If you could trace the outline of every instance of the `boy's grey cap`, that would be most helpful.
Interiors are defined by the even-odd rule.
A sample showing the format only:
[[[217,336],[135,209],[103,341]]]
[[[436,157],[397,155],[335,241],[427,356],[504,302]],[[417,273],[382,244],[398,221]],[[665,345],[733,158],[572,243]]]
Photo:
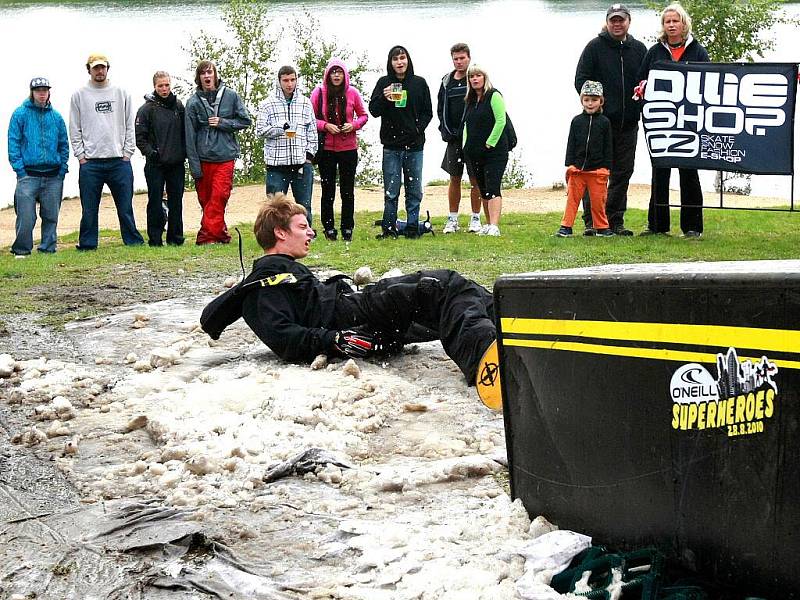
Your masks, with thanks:
[[[581,96],[587,95],[588,96],[603,96],[603,88],[602,83],[596,81],[586,80],[583,84],[580,92]]]
[[[615,3],[608,8],[606,18],[607,20],[615,16],[619,16],[625,18],[630,19],[631,15],[629,10],[624,4]]]
[[[44,77],[34,77],[30,82],[29,86],[31,90],[38,88],[46,88],[50,89],[52,87],[48,79]]]

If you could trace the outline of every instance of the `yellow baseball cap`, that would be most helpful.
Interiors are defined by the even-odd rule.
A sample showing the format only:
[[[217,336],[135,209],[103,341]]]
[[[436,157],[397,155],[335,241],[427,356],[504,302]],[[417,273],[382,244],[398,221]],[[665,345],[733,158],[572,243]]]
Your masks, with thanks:
[[[88,68],[92,68],[98,65],[104,65],[107,67],[110,65],[108,59],[105,54],[93,53],[95,54],[90,54],[87,60],[87,64]]]

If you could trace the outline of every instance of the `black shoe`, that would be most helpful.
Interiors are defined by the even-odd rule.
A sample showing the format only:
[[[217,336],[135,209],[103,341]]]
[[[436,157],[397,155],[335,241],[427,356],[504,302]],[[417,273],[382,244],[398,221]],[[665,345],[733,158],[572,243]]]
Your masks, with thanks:
[[[702,237],[702,233],[698,231],[692,230],[690,230],[685,232],[682,236],[682,238],[692,240],[698,240]]]
[[[593,228],[586,228],[584,231],[583,235],[589,237],[597,235],[597,231]]]
[[[391,227],[383,230],[381,234],[376,235],[376,239],[380,240],[385,239],[398,239],[398,233],[397,228]]]
[[[651,236],[658,235],[667,236],[670,234],[667,232],[660,232],[652,230],[648,228],[647,228],[638,235],[643,236]]]
[[[573,236],[573,231],[571,227],[568,227],[561,225],[554,236],[564,238]]]
[[[614,234],[618,236],[634,236],[633,231],[626,229],[623,225],[619,225],[611,228]]]
[[[433,227],[431,223],[430,212],[426,210],[426,220],[422,222],[419,226],[419,231],[420,235],[425,235],[423,234],[429,233],[435,237],[435,232]]]
[[[352,230],[347,229],[343,229],[342,231],[342,235],[343,241],[347,242],[351,242],[352,240]]]
[[[407,225],[403,231],[403,235],[408,239],[416,239],[420,237],[419,224],[414,224],[410,227]]]
[[[324,234],[325,238],[329,241],[337,241],[338,235],[338,231],[334,228],[326,230],[325,229]]]
[[[79,244],[76,245],[76,249],[80,252],[89,251],[96,251],[98,247],[82,246]]]
[[[611,237],[615,236],[615,234],[611,229],[607,228],[605,229],[597,229],[596,232],[596,236],[603,237]]]

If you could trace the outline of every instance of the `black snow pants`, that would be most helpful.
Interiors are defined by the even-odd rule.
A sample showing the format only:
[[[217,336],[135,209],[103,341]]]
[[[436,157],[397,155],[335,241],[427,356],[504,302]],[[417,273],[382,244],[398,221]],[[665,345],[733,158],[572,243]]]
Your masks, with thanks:
[[[440,340],[447,355],[458,365],[469,385],[474,385],[478,365],[487,348],[495,341],[497,335],[494,320],[493,297],[485,288],[451,270],[429,270],[403,276],[383,279],[359,292],[339,296],[336,307],[336,326],[341,329],[363,326],[400,343]]]

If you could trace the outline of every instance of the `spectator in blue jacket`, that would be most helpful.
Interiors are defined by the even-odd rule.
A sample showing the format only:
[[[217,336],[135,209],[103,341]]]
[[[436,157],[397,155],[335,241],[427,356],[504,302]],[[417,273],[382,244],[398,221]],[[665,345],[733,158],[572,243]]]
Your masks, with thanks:
[[[65,123],[62,117],[50,104],[50,81],[43,77],[34,77],[29,84],[30,96],[12,114],[8,130],[8,151],[9,161],[17,176],[14,204],[16,215],[16,237],[10,252],[20,259],[29,256],[33,247],[33,231],[37,220],[36,203],[39,202],[39,215],[41,219],[41,240],[37,251],[51,253],[56,251],[58,218],[62,197],[64,177],[68,169],[69,147]]]

